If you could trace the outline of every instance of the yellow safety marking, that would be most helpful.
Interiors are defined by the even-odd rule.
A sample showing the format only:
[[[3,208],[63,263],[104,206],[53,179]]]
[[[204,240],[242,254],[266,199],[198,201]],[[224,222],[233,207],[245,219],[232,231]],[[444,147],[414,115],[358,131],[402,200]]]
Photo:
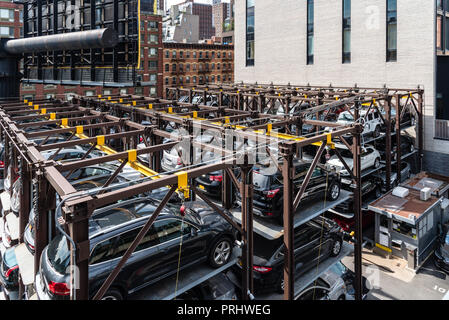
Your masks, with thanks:
[[[42,108],[44,109],[41,109],[41,114],[46,114],[46,108]]]
[[[226,115],[225,120],[225,124],[229,124],[230,122],[229,116],[228,118]]]
[[[50,113],[50,120],[55,120],[56,118],[56,113]]]
[[[24,99],[24,103],[28,103],[28,100],[26,99]]]
[[[373,99],[373,104],[376,104],[376,99]]]
[[[102,98],[102,95],[98,95],[98,98]]]
[[[128,151],[128,161],[131,162],[135,162],[137,159],[137,150],[133,149]]]
[[[267,133],[271,132],[272,130],[272,123],[268,123],[267,126]]]
[[[107,97],[108,100],[112,100],[111,99],[110,95],[109,97]]]
[[[193,111],[193,118],[197,118],[198,116],[198,112],[197,111]]]
[[[39,105],[34,105],[34,110],[38,110],[39,109]]]
[[[339,97],[335,97],[335,100],[339,100]]]
[[[173,113],[173,108],[172,107],[168,107],[168,113]]]
[[[61,126],[68,126],[68,118],[64,118],[62,119],[61,120]]]
[[[307,99],[309,97],[306,95],[303,96]]]
[[[186,171],[179,171],[181,172],[176,172],[175,174],[178,178],[178,188],[181,189],[186,189],[188,186],[188,175]]]
[[[104,135],[100,135],[98,136],[97,137],[97,145],[101,146],[105,144],[105,137]]]
[[[135,106],[136,106],[137,102],[136,101],[132,101],[132,105]]]
[[[195,88],[192,88],[192,91],[195,91]]]
[[[33,102],[28,102],[28,106],[33,106]]]
[[[123,99],[121,97],[119,100],[120,103],[123,103]]]
[[[100,99],[100,101],[106,101],[106,99]]]
[[[132,106],[130,104],[126,104],[125,106]]]
[[[83,131],[83,127],[81,124],[80,126],[76,126],[76,134],[82,134],[84,130]]]
[[[149,104],[148,107],[149,109],[153,109],[153,104]]]
[[[393,251],[391,249],[380,244],[376,243],[375,246],[379,248],[390,253]]]

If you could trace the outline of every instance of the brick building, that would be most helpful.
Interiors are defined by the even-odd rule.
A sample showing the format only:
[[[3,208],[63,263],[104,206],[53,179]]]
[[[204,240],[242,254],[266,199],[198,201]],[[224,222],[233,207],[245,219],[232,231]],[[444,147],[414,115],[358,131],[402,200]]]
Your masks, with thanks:
[[[26,99],[41,98],[68,98],[73,94],[88,95],[128,93],[149,96],[160,96],[163,94],[162,77],[162,16],[145,12],[141,14],[141,21],[140,30],[141,34],[140,45],[140,68],[137,73],[138,80],[141,80],[142,87],[120,88],[113,88],[98,86],[67,86],[48,84],[29,84],[23,83],[21,87],[21,97]],[[4,3],[0,0],[0,4]]]
[[[208,39],[215,35],[215,29],[212,22],[212,5],[194,2],[194,0],[188,0],[184,3],[192,6],[192,15],[199,15],[199,40]]]
[[[205,44],[163,43],[163,78],[164,88],[168,86],[192,86],[200,84],[213,83],[230,82],[234,82],[234,47],[231,45]]]
[[[215,36],[220,38],[224,36],[223,35],[226,20],[230,18],[229,13],[230,15],[230,5],[229,3],[221,2],[217,2],[213,4],[213,19],[215,30]]]

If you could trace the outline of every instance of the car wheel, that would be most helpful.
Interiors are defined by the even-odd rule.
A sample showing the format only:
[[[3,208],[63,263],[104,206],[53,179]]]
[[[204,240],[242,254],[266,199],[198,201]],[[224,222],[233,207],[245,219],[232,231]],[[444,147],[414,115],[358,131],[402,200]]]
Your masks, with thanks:
[[[230,258],[231,258],[232,248],[232,244],[231,240],[227,237],[223,237],[216,241],[215,243],[212,247],[209,257],[209,262],[212,267],[217,268],[222,266],[229,262]]]
[[[380,158],[376,158],[374,164],[374,168],[376,168],[376,169],[380,167]]]
[[[340,239],[335,239],[332,245],[330,256],[334,257],[339,255],[341,251],[342,247],[342,240]]]
[[[277,293],[284,293],[285,284],[284,281],[284,276],[283,272],[282,272],[280,277],[277,282],[275,288]]]
[[[340,188],[339,184],[334,182],[334,183],[330,184],[332,185],[328,188],[328,195],[329,201],[334,201],[338,199],[340,195]]]
[[[116,289],[109,289],[103,296],[101,300],[123,300],[123,297],[120,291]]]
[[[379,187],[375,189],[375,194],[376,198],[380,198],[382,195],[381,189]]]

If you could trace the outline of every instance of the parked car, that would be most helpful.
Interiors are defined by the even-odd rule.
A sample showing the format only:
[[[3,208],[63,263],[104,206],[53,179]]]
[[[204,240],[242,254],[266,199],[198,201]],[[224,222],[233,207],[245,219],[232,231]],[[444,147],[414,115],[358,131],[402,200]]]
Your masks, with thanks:
[[[221,273],[187,291],[177,297],[176,300],[192,300],[196,301],[225,300],[238,300],[238,293],[235,285],[229,280],[227,274]]]
[[[438,243],[439,243],[434,255],[435,255],[435,263],[437,267],[443,270],[448,273],[449,273],[449,232],[447,226],[446,229],[440,237]]]
[[[218,268],[228,263],[231,258],[234,240],[234,233],[231,226],[215,212],[205,207],[204,203],[188,202],[185,208],[185,218],[181,217],[180,212],[171,212],[164,208],[148,232],[122,269],[102,299],[109,300],[125,299],[127,295],[176,273],[178,268],[180,242],[182,237],[182,252],[180,270],[191,267],[207,260],[212,267]],[[156,210],[158,203],[149,198],[141,198],[117,203],[94,211],[89,224],[90,257],[89,262],[89,297],[94,295],[117,264],[151,214]],[[69,287],[70,275],[67,270],[70,263],[70,254],[67,238],[58,234],[43,251],[35,283],[36,289],[39,299],[69,299],[70,292]]]
[[[0,270],[0,283],[6,295],[9,295],[10,292],[17,292],[19,288],[19,268],[15,253],[15,248],[13,247],[7,249],[0,255],[1,259]]]
[[[328,270],[305,289],[294,299],[297,300],[347,300],[347,290],[345,282],[340,275]]]
[[[78,191],[88,190],[102,186],[110,177],[110,173],[101,174],[97,175],[89,176],[75,180],[69,180],[73,187]],[[24,237],[24,242],[31,254],[34,254],[35,246],[35,217],[36,219],[34,207],[32,207],[29,214],[29,218],[28,223],[25,228]],[[112,187],[116,184],[124,182],[129,181],[126,177],[124,177],[119,174],[113,182]],[[56,198],[56,203],[59,204],[59,195]]]
[[[362,181],[361,187],[362,197],[362,198],[367,196],[367,195],[371,193],[375,193],[377,198],[381,197],[381,188],[379,180],[375,178],[371,177],[365,177]],[[350,197],[351,198],[342,203],[337,205],[335,208],[336,211],[343,213],[353,213],[353,206],[354,204],[353,199],[353,195],[351,192]]]
[[[371,109],[368,114],[368,109],[361,109],[360,112],[360,120],[364,127],[362,135],[368,135],[370,134],[375,137],[379,137],[381,132],[383,122],[379,113],[376,109]],[[354,114],[354,110],[349,111],[345,111],[340,113],[337,120],[337,124],[346,125],[350,125],[355,122],[353,114]],[[327,128],[328,131],[332,130],[331,128]]]
[[[401,135],[401,143],[400,147],[401,155],[405,155],[411,153],[415,151],[414,143],[414,139],[408,136]],[[386,144],[385,140],[381,139],[383,140],[377,141],[375,142],[376,148],[380,154],[382,159],[386,159]],[[392,143],[391,148],[391,156],[392,160],[397,161],[397,148],[396,139],[393,137],[391,140]]]
[[[339,214],[333,213],[332,216],[334,221],[347,233],[348,233],[355,230],[355,220],[354,213],[340,213],[339,211]],[[375,216],[373,212],[368,210],[363,210],[362,208],[362,229],[368,228],[374,224]]]
[[[296,278],[300,276],[330,256],[338,256],[342,248],[342,240],[343,234],[341,229],[334,221],[321,216],[294,229],[294,236],[295,274]],[[254,282],[255,292],[268,292],[272,291],[283,292],[284,288],[284,279],[283,272],[285,248],[282,237],[275,240],[269,240],[255,233],[254,236],[254,256],[253,260]],[[241,262],[232,268],[237,278],[241,277],[242,272],[241,267]]]
[[[372,167],[376,168],[376,169],[380,167],[380,163],[381,157],[379,152],[373,147],[369,145],[365,145],[367,146],[361,147],[361,169],[362,171]],[[343,176],[349,176],[349,174],[340,160],[335,154],[326,162],[330,167],[336,170]],[[346,148],[341,148],[340,153],[342,157],[350,169],[352,170],[354,166],[353,161],[353,153]]]
[[[283,191],[284,185],[282,173],[279,169],[267,171],[264,167],[253,167],[253,183],[254,187],[253,200],[253,210],[254,214],[264,218],[270,218],[277,219],[283,223]],[[315,169],[304,193],[302,202],[321,197],[326,197],[327,201],[334,201],[338,199],[340,195],[340,178],[338,174],[319,165]],[[294,193],[298,192],[302,185],[306,175],[311,165],[309,161],[295,160],[293,163],[295,171],[295,175],[293,179],[293,185]],[[241,206],[241,196],[237,192],[237,204]]]
[[[355,273],[347,267],[340,261],[339,261],[330,268],[329,271],[339,276],[344,280],[346,287],[346,300],[355,300],[355,291],[354,287],[355,277]],[[369,281],[366,277],[362,276],[362,299],[365,300],[370,290],[369,288],[371,287]]]
[[[398,181],[397,172],[397,164],[394,164],[391,166],[390,185],[393,188],[404,182],[409,179],[410,179],[411,175],[411,167],[409,163],[405,161],[401,161],[401,180],[400,182]],[[386,174],[385,170],[384,170],[380,172],[376,172],[374,175],[379,181],[381,186],[381,190],[382,192],[386,192]]]

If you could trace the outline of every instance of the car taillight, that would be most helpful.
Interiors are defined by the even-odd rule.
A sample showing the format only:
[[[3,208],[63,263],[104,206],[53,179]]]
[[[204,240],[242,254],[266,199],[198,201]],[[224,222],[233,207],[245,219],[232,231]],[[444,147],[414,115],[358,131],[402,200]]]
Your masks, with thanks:
[[[184,205],[183,204],[180,208],[180,212],[181,216],[184,216],[185,215],[185,211],[186,209]]]
[[[51,281],[48,283],[48,287],[49,291],[56,295],[63,295],[61,296],[69,295],[70,293],[70,289],[69,289],[67,284],[65,283],[60,283]]]
[[[10,278],[9,277],[12,271],[16,270],[17,268],[18,270],[18,265],[17,265],[13,267],[8,269],[5,273],[4,271],[4,274],[6,278]]]
[[[255,266],[253,266],[253,270],[257,272],[262,273],[262,274],[270,272],[273,269],[269,267]]]
[[[143,141],[143,137],[140,137],[139,142],[142,143]]]
[[[281,190],[279,189],[274,189],[276,190],[271,190],[266,192],[266,197],[269,198],[274,198],[276,194]]]
[[[2,161],[0,161],[0,168],[4,168],[4,162]]]
[[[223,176],[211,176],[209,177],[210,181],[214,181],[221,182],[223,181]]]

